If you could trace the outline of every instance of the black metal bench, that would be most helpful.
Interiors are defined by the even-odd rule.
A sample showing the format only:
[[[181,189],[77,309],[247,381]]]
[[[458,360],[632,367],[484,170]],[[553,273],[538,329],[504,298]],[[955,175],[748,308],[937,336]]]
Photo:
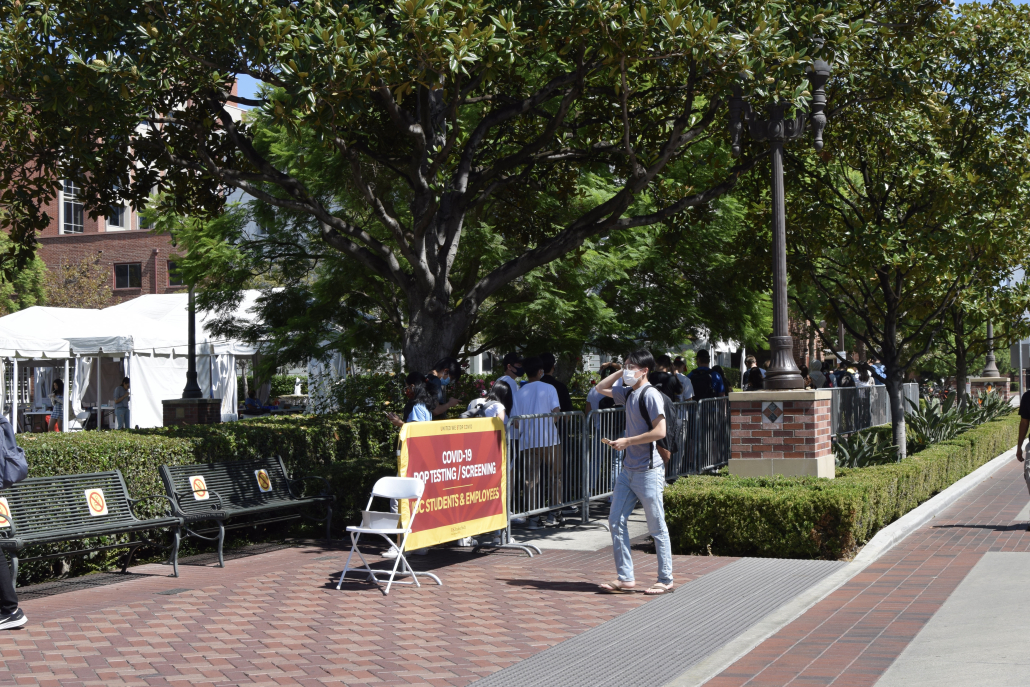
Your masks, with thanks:
[[[0,491],[0,514],[7,510],[10,514],[10,521],[0,515],[0,548],[10,552],[15,580],[19,563],[18,552],[30,545],[57,543],[95,537],[128,534],[166,527],[177,531],[183,522],[180,517],[166,516],[149,519],[138,519],[132,510],[135,505],[149,499],[169,499],[163,493],[132,500],[119,470],[106,472],[25,479],[16,485]],[[59,558],[102,550],[129,548],[122,567],[124,574],[136,550],[148,541],[120,543],[26,558],[23,562]],[[177,558],[179,539],[176,535],[172,545],[171,559],[174,575],[178,576]]]
[[[326,524],[326,539],[330,534],[333,498],[328,483],[323,477],[309,476],[290,479],[280,457],[200,464],[161,466],[160,474],[173,505],[175,515],[181,518],[187,535],[210,541],[217,540],[219,564],[224,568],[223,547],[225,529],[273,523],[305,517]],[[287,510],[297,511],[309,505],[323,505],[327,508],[324,519],[296,512],[288,515],[275,513]],[[304,496],[299,487],[304,480],[321,481],[323,489],[317,496]],[[194,524],[216,520],[217,530],[196,530]],[[225,523],[245,516],[257,516],[241,522]]]

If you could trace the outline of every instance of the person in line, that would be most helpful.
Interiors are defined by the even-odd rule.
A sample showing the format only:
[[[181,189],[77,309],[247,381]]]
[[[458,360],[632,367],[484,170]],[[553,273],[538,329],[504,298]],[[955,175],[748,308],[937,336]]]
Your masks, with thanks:
[[[510,414],[516,416],[520,414],[518,400],[518,391],[521,385],[517,380],[523,376],[524,372],[522,359],[516,352],[510,352],[503,357],[502,364],[505,373],[495,381],[504,381],[509,387],[511,391],[513,399],[513,406]]]
[[[626,407],[626,437],[611,441],[613,448],[626,451],[622,469],[616,482],[609,518],[617,576],[616,580],[599,586],[602,591],[610,593],[624,593],[636,588],[627,521],[639,500],[643,507],[650,535],[655,543],[658,567],[658,581],[644,592],[650,596],[671,592],[673,588],[671,545],[668,529],[664,516],[663,495],[665,484],[665,468],[655,443],[666,436],[666,425],[662,395],[648,383],[648,374],[655,368],[655,362],[650,352],[643,348],[627,356],[623,373],[610,375],[598,384],[598,390]],[[648,414],[647,419],[641,414],[642,410]]]
[[[489,392],[483,399],[476,399],[471,402],[467,410],[476,412],[475,417],[496,417],[505,423],[506,427],[510,424],[511,412],[513,405],[513,395],[510,387],[506,382],[498,380],[494,382]],[[506,530],[499,530],[481,535],[485,537],[490,537],[490,546],[500,546],[502,542],[502,535]],[[485,544],[484,540],[480,539],[479,541]]]
[[[528,498],[527,510],[559,505],[562,498],[562,473],[561,446],[556,425],[552,418],[538,418],[530,420],[521,420],[519,426],[520,448],[523,456],[523,468],[525,472],[525,494]],[[561,412],[557,392],[554,387],[541,381],[544,374],[544,362],[538,357],[531,357],[524,360],[522,365],[528,380],[517,393],[519,410],[523,416]],[[541,517],[529,518],[528,529],[539,529],[543,525]],[[551,510],[547,515],[547,525],[556,525],[555,513]],[[539,494],[542,480],[543,494]]]
[[[691,383],[694,391],[694,399],[700,400],[722,396],[726,394],[726,383],[721,374],[709,367],[710,353],[703,349],[696,352],[697,367],[687,376]]]
[[[670,356],[666,354],[661,354],[655,358],[656,370],[654,371],[669,373],[673,372],[673,362]]]
[[[854,386],[859,387],[859,388],[873,386],[874,384],[870,369],[867,364],[859,364],[857,374],[853,377],[854,381]]]
[[[556,365],[556,358],[551,352],[543,353],[539,356],[543,363],[545,373],[541,381],[554,387],[558,395],[561,412],[573,412],[573,407],[570,393],[567,386],[562,382],[556,379],[553,375]]]
[[[764,380],[765,376],[765,370],[758,366],[756,357],[752,355],[745,358],[745,367],[747,371],[753,368],[759,370],[760,375]]]
[[[64,403],[64,381],[60,379],[55,379],[52,384],[51,395],[51,400],[52,408],[48,425],[48,431],[54,432],[64,428],[61,426]]]
[[[718,396],[727,396],[732,387],[730,383],[726,381],[726,374],[722,366],[717,364],[711,367],[714,374],[718,374],[723,380],[724,386],[724,391]]]
[[[812,389],[812,381],[810,375],[808,366],[802,365],[799,369],[800,373],[805,385],[805,389]]]
[[[454,357],[444,357],[433,366],[433,370],[425,378],[425,384],[437,402],[433,412],[434,416],[445,416],[450,409],[461,403],[459,399],[449,396],[446,391],[446,387],[457,382],[463,372],[459,362]]]
[[[756,365],[749,368],[746,374],[745,391],[753,391],[762,390],[764,386],[764,380],[760,369]]]
[[[683,390],[680,396],[674,400],[682,402],[691,400],[694,396],[694,391],[691,383],[685,372],[686,368],[686,362],[682,356],[678,356],[673,362],[673,368],[676,376],[680,383]]]
[[[810,375],[813,389],[821,389],[827,387],[826,377],[822,371],[822,361],[816,358],[812,360],[811,364]]]
[[[401,428],[406,422],[425,422],[433,420],[436,403],[436,398],[428,382],[428,377],[418,372],[412,372],[406,377],[403,393],[408,400],[403,410],[403,418],[392,412],[385,413],[388,420],[396,427]],[[395,543],[390,549],[382,554],[384,558],[395,559],[400,551]],[[398,501],[391,498],[391,512],[398,513]],[[414,555],[423,555],[427,554],[427,548],[422,548],[410,552]]]
[[[124,377],[120,385],[116,387],[113,394],[116,424],[118,429],[129,429],[129,419],[130,377]]]

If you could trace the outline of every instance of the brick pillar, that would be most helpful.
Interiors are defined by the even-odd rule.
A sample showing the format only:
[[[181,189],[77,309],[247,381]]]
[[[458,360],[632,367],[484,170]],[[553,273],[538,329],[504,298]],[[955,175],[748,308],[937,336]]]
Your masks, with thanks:
[[[975,398],[978,392],[989,389],[997,392],[1005,399],[1009,399],[1009,378],[1000,376],[998,377],[972,377],[968,378],[971,398]]]
[[[731,474],[743,476],[804,475],[833,478],[835,474],[835,465],[831,445],[831,392],[827,390],[804,391],[770,391],[734,392],[729,394],[731,421],[731,453],[729,468]]]
[[[216,424],[221,422],[221,399],[179,399],[163,400],[163,426],[169,426],[207,424]]]

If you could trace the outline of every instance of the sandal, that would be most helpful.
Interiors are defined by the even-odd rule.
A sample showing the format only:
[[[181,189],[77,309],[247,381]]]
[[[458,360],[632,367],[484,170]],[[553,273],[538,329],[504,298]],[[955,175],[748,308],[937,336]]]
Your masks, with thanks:
[[[673,584],[664,585],[666,584],[656,582],[650,587],[644,591],[644,594],[648,596],[655,596],[674,592]]]
[[[615,580],[611,582],[599,585],[599,589],[602,593],[615,594],[633,593],[637,591],[637,587],[625,587],[623,582],[619,580]]]

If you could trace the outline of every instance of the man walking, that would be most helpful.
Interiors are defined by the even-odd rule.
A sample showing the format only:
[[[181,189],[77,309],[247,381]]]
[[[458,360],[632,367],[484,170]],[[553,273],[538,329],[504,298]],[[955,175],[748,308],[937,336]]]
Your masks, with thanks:
[[[649,595],[665,594],[673,590],[671,543],[664,515],[663,495],[665,484],[665,466],[656,449],[656,442],[666,436],[663,395],[648,383],[648,375],[656,366],[650,351],[639,350],[626,357],[624,371],[609,376],[596,385],[597,391],[626,406],[626,437],[611,441],[610,445],[616,450],[625,451],[622,469],[616,481],[609,518],[617,576],[616,580],[599,586],[602,591],[610,593],[625,593],[636,589],[627,520],[639,501],[643,507],[650,535],[655,543],[658,566],[658,581],[644,592]]]

